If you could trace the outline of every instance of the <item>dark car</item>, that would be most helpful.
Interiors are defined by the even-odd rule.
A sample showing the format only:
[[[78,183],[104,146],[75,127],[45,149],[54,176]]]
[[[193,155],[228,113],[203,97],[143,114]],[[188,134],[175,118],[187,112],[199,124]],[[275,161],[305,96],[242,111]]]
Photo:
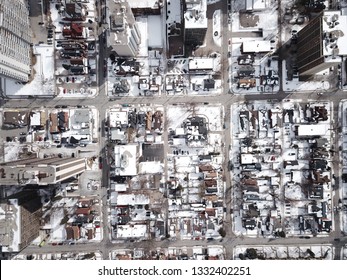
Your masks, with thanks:
[[[99,157],[99,169],[102,169],[103,167],[102,161],[102,157]]]

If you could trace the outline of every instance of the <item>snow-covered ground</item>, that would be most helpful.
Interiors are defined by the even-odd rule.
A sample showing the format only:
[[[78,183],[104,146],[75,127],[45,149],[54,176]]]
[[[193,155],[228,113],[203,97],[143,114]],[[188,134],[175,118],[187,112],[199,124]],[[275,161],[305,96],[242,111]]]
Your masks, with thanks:
[[[314,203],[311,195],[318,195],[313,192],[305,190],[302,186],[307,182],[307,176],[312,176],[314,182],[322,180],[319,197],[314,200],[320,208],[326,205],[325,220],[332,221],[332,215],[331,198],[333,194],[331,186],[331,174],[328,159],[331,140],[331,133],[329,129],[331,120],[330,103],[326,102],[315,101],[304,103],[287,101],[281,104],[266,102],[254,102],[250,104],[235,104],[231,110],[233,114],[230,120],[232,124],[232,149],[230,156],[233,166],[232,174],[234,190],[234,213],[233,220],[235,233],[256,236],[272,234],[284,227],[287,235],[311,233],[309,229],[299,230],[298,216],[306,217],[308,224],[312,223],[312,215],[320,213],[310,212]],[[308,141],[294,133],[295,129],[304,125],[306,129],[321,128],[320,135],[320,152],[325,154],[321,156],[321,162],[328,165],[315,173],[308,173],[304,170],[310,170],[312,162],[308,160],[313,142]],[[311,111],[324,112],[318,124],[310,122]],[[249,209],[254,209],[257,213],[255,218],[250,218]],[[328,233],[322,229],[317,236],[323,236]],[[268,226],[263,225],[270,214],[270,218]],[[250,175],[244,176],[242,170],[248,170]],[[273,202],[277,207],[276,212],[268,209],[273,209]],[[248,230],[242,223],[249,223]],[[253,164],[260,164],[258,170]],[[285,200],[280,200],[283,195]]]

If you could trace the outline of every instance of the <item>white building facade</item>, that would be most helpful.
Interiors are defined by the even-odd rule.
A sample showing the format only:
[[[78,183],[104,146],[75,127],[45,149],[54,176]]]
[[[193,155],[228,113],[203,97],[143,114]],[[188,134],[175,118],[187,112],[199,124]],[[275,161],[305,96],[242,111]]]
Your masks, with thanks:
[[[29,80],[29,76],[31,69],[30,47],[31,41],[31,37],[29,19],[29,10],[24,0],[0,0],[0,76],[9,77],[19,81],[26,82]]]

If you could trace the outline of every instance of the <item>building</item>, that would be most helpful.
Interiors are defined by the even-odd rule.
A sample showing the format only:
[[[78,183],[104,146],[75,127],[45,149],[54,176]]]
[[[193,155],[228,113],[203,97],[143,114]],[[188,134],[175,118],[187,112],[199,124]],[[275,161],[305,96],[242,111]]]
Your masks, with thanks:
[[[159,15],[161,14],[161,10],[163,6],[163,0],[132,0],[128,2],[130,6],[132,11],[135,16],[150,15]]]
[[[3,126],[7,128],[18,128],[27,126],[29,121],[29,112],[27,111],[12,110],[10,111],[5,111],[3,114]]]
[[[26,82],[28,81],[31,70],[31,58],[30,54],[31,34],[29,22],[29,12],[26,1],[22,0],[0,0],[0,77],[0,88],[2,87],[1,83],[5,83],[5,76],[19,81]]]
[[[133,144],[129,144],[127,145],[123,145],[115,146],[115,175],[118,176],[133,176],[137,175],[138,150],[138,146]]]
[[[347,55],[347,36],[345,33],[347,26],[347,15],[341,15],[341,11],[323,11],[320,15],[311,20],[308,25],[298,32],[297,39],[297,60],[299,75],[302,76],[310,76],[336,65],[342,62],[342,57]]]
[[[207,30],[208,22],[206,13],[207,11],[207,0],[185,0],[184,24],[185,30],[184,29],[185,38],[185,42],[186,46],[197,47],[195,46],[203,45],[205,37]]]
[[[29,184],[42,185],[55,184],[72,177],[80,174],[86,170],[86,163],[85,158],[61,158],[55,157],[53,158],[47,158],[43,159],[39,158],[34,158],[26,159],[0,164],[0,185],[25,185]]]
[[[42,210],[41,197],[34,191],[23,191],[8,197],[7,203],[0,203],[0,210],[2,214],[0,217],[0,243],[2,252],[19,252],[31,243],[35,239],[39,236],[40,222],[42,215]]]
[[[110,45],[119,57],[134,57],[138,54],[139,50],[139,46],[141,41],[141,35],[137,24],[128,2],[124,1],[109,1],[110,17],[110,33],[108,43],[109,47]]]

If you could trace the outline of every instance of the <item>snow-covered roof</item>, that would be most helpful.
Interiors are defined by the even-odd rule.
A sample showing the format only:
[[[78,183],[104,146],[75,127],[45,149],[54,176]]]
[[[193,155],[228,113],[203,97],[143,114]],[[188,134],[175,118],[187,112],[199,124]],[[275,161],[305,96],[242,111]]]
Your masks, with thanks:
[[[139,174],[151,174],[162,173],[163,171],[163,165],[159,162],[141,162],[139,165]]]
[[[147,34],[155,34],[155,36],[148,36],[148,46],[154,48],[162,47],[163,43],[163,25],[160,16],[152,15],[153,16],[148,16],[147,24],[147,28],[148,28]]]
[[[148,197],[142,194],[134,195],[136,194],[119,194],[117,197],[117,205],[123,205],[121,206],[130,205],[145,205],[150,203],[148,202],[150,202]]]
[[[212,70],[214,66],[214,59],[212,58],[191,58],[189,61],[189,70],[198,70],[207,69]]]
[[[298,136],[322,136],[327,135],[329,127],[329,125],[327,124],[316,124],[312,125],[306,124],[300,124],[302,125],[298,125]]]
[[[246,0],[246,10],[261,10],[266,8],[266,2],[263,0]]]
[[[341,11],[324,11],[322,23],[323,32],[329,37],[325,39],[323,37],[323,54],[324,56],[336,54],[337,55],[347,55],[347,35],[345,31],[347,27],[347,15],[341,15]],[[334,39],[334,42],[330,41]]]
[[[147,237],[147,226],[144,224],[138,224],[134,225],[122,225],[117,227],[117,237],[120,238],[126,238],[133,237],[137,238],[142,237]]]
[[[124,176],[133,176],[137,175],[137,145],[131,144],[128,145],[116,146],[115,147],[115,171],[117,175]]]
[[[265,52],[269,52],[271,49],[271,45],[270,41],[252,40],[254,41],[246,41],[242,43],[242,51],[245,53],[254,53]]]

